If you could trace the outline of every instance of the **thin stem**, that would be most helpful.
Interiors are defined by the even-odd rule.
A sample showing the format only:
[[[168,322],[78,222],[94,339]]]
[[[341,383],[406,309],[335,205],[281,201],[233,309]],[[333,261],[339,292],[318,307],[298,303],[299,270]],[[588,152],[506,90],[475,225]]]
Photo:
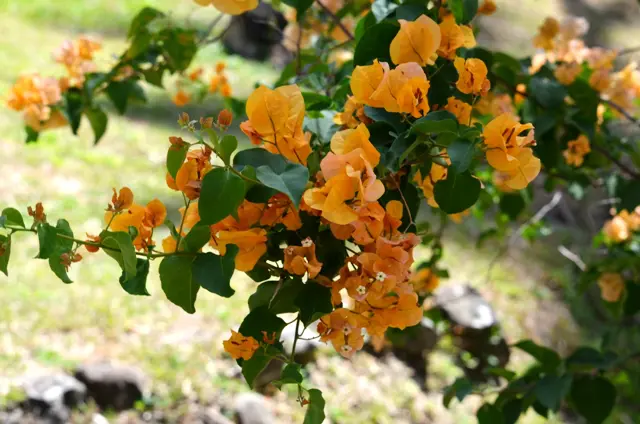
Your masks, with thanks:
[[[296,320],[296,325],[295,329],[294,338],[290,360],[292,362],[294,362],[294,358],[298,337],[299,339],[299,333],[298,335],[300,320],[299,314]]]
[[[618,57],[629,54],[635,53],[640,51],[640,46],[636,46],[634,47],[626,48],[619,51],[618,53]]]
[[[186,216],[191,203],[191,199],[187,200],[187,199],[183,192],[183,199],[185,203],[185,212],[183,213],[181,221],[178,232],[176,244],[176,250],[178,250],[180,246],[180,243],[182,239],[182,233]]]
[[[593,144],[592,149],[600,153],[604,156],[610,161],[619,167],[623,171],[633,178],[633,179],[640,180],[640,173],[634,170],[619,160],[614,157],[607,149],[600,146]]]
[[[405,229],[403,233],[406,233],[411,226],[412,224],[415,228],[416,227],[415,223],[407,202],[401,189],[400,188],[398,183],[395,178],[392,177],[391,179],[396,187],[400,195],[403,202],[409,218],[409,223]]]
[[[324,12],[328,14],[334,22],[350,40],[354,40],[355,39],[353,35],[344,25],[341,21],[339,17],[337,17],[326,5],[325,6],[321,0],[315,0],[318,5],[322,8]]]

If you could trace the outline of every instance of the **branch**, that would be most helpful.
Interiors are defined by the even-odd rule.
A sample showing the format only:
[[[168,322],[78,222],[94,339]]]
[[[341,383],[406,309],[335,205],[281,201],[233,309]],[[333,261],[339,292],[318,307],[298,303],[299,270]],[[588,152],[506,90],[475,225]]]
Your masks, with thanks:
[[[593,144],[592,149],[600,153],[604,156],[610,161],[619,167],[623,171],[631,177],[636,180],[640,180],[640,172],[637,171],[629,167],[625,164],[619,160],[614,157],[607,149],[600,146]]]
[[[355,39],[353,35],[344,25],[341,21],[339,17],[338,17],[329,9],[323,3],[321,0],[315,0],[318,5],[322,8],[324,12],[328,14],[334,22],[343,32],[350,40],[354,40]]]
[[[637,125],[640,126],[640,120],[639,120],[633,116],[623,108],[619,105],[609,100],[604,99],[600,98],[601,101],[617,111],[621,114],[627,119]]]
[[[586,265],[584,261],[575,253],[570,250],[563,245],[559,245],[558,248],[559,253],[574,263],[580,270],[584,272],[586,269]]]
[[[636,47],[627,48],[623,49],[618,52],[618,57],[629,54],[635,53],[640,51],[640,46],[634,46]]]

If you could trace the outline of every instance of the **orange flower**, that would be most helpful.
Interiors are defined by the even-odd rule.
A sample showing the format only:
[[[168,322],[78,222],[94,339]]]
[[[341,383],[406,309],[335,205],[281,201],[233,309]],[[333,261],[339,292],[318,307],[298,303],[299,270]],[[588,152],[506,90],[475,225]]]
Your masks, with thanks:
[[[554,39],[559,32],[560,28],[559,22],[555,18],[547,17],[539,29],[539,34],[534,38],[533,43],[535,47],[543,49],[549,51],[554,49]]]
[[[60,256],[60,262],[64,267],[66,271],[68,271],[72,263],[74,263],[78,262],[82,260],[82,256],[80,254],[74,253],[62,253]]]
[[[434,291],[439,285],[440,281],[438,276],[434,274],[430,268],[422,268],[415,273],[411,279],[411,283],[417,293],[430,293]]]
[[[372,97],[382,81],[386,72],[389,71],[389,65],[384,62],[380,63],[376,58],[371,66],[357,66],[352,73],[350,87],[356,100],[360,103],[373,107],[382,108],[384,104],[382,100],[377,100]]]
[[[589,79],[589,83],[592,88],[598,92],[602,92],[608,89],[611,83],[611,78],[610,71],[604,68],[602,69],[595,69]]]
[[[232,114],[229,110],[225,109],[223,109],[219,114],[217,120],[218,125],[222,127],[227,127],[231,125],[233,119],[233,115]]]
[[[357,127],[361,123],[367,124],[373,122],[364,114],[364,104],[360,102],[353,96],[348,96],[343,112],[337,113],[334,117],[333,121],[338,125],[352,129]]]
[[[582,69],[579,63],[564,63],[558,66],[554,72],[554,75],[558,81],[563,85],[568,85],[572,84],[580,73]]]
[[[112,202],[108,206],[107,211],[116,212],[120,212],[125,209],[129,209],[133,203],[134,196],[131,190],[127,186],[120,189],[119,193],[116,193],[116,189],[114,187],[113,190]]]
[[[304,99],[297,85],[280,86],[276,90],[271,90],[262,85],[250,95],[247,101],[246,110],[250,126],[245,125],[241,127],[245,133],[251,134],[252,143],[257,136],[265,142],[264,147],[272,153],[279,154],[294,162],[306,165],[306,160],[311,152],[308,138],[303,132],[303,123],[305,112]]]
[[[30,205],[27,209],[28,215],[34,218],[34,224],[43,223],[47,222],[46,221],[46,215],[44,212],[44,208],[41,202],[37,202],[35,207],[35,211]]]
[[[257,340],[250,336],[246,337],[239,333],[231,330],[231,337],[227,340],[223,341],[224,350],[228,353],[235,359],[240,359],[249,360],[254,355],[255,351],[259,348],[259,344]]]
[[[442,21],[439,27],[442,34],[442,38],[438,50],[438,54],[446,59],[453,60],[456,58],[456,50],[462,47],[469,48],[475,47],[476,43],[472,29],[466,25],[458,26],[453,15],[447,15]]]
[[[207,148],[188,152],[186,160],[178,171],[175,180],[167,173],[166,179],[167,183],[170,188],[181,191],[191,200],[199,199],[202,180],[206,174],[213,168],[210,161],[212,151]]]
[[[98,243],[102,242],[100,236],[96,236],[88,234],[86,234],[87,238],[86,242]],[[90,245],[85,245],[86,250],[91,253],[96,253],[100,249],[98,246]]]
[[[477,11],[478,14],[485,15],[490,15],[494,13],[497,9],[497,6],[494,0],[484,0],[484,1],[480,6]]]
[[[196,202],[192,202],[186,210],[184,206],[179,209],[183,222],[183,229],[190,229],[194,227],[200,220],[198,208],[198,204]],[[186,217],[185,214],[185,209],[186,211]]]
[[[430,86],[429,82],[423,69],[416,63],[404,63],[392,70],[385,72],[384,76],[379,85],[371,96],[375,102],[382,105],[387,112],[407,113],[417,118],[425,115],[430,109],[428,102],[427,93]]]
[[[536,142],[533,137],[533,126],[529,124],[520,124],[509,114],[505,113],[497,117],[484,127],[484,143],[487,148],[486,157],[489,164],[494,168],[502,172],[509,174],[510,178],[505,181],[505,185],[512,189],[517,190],[524,188],[537,176],[540,170],[540,160],[533,156],[533,151],[528,147]],[[531,130],[527,136],[520,136],[521,132]]]
[[[250,121],[245,121],[240,124],[240,128],[243,132],[249,139],[251,143],[258,146],[262,144],[262,137],[252,126]]]
[[[320,335],[321,341],[325,342],[330,341],[338,353],[346,358],[351,358],[355,353],[363,347],[364,341],[362,334],[362,329],[366,322],[364,318],[353,312],[347,309],[339,308],[321,318],[317,326],[317,330]]]
[[[172,102],[177,106],[180,107],[184,106],[189,103],[191,99],[189,94],[187,93],[183,90],[179,90],[172,98]]]
[[[267,249],[266,243],[267,239],[265,230],[260,228],[254,228],[249,230],[239,231],[218,231],[215,235],[212,241],[212,245],[218,250],[221,255],[226,255],[226,246],[229,244],[234,244],[240,249],[235,258],[235,266],[237,270],[244,272],[251,271],[260,258],[266,253]]]
[[[298,213],[288,196],[281,193],[278,193],[271,198],[268,202],[262,213],[260,220],[260,225],[273,226],[281,222],[288,230],[295,231],[303,227]]]
[[[469,125],[471,121],[472,106],[464,102],[453,97],[449,97],[448,102],[444,109],[450,112],[455,115],[459,123],[465,125]]]
[[[172,253],[177,251],[177,240],[171,235],[168,236],[162,240],[162,244],[163,252],[166,253]]]
[[[192,81],[196,81],[199,80],[202,75],[204,71],[202,67],[198,67],[192,71],[188,74],[188,78]]]
[[[598,284],[601,290],[601,296],[605,301],[610,302],[615,302],[619,300],[623,293],[625,289],[624,281],[622,277],[619,273],[614,273],[608,272],[600,275],[598,280]]]
[[[193,0],[198,4],[202,6],[206,6],[211,5],[223,13],[233,15],[238,15],[251,10],[255,9],[259,4],[259,0]]]
[[[458,57],[454,61],[454,65],[460,77],[456,83],[456,86],[460,92],[467,94],[483,95],[487,94],[491,84],[487,78],[488,70],[484,62],[478,58],[465,59]]]
[[[423,67],[427,65],[433,65],[437,57],[435,53],[440,45],[441,36],[440,29],[435,21],[425,15],[421,15],[413,22],[409,22],[403,19],[399,19],[400,29],[398,33],[392,41],[390,45],[390,55],[394,64],[399,64],[411,62],[415,62]]]
[[[263,337],[262,341],[266,344],[268,344],[273,345],[276,341],[276,332],[272,332],[270,335],[265,331],[261,331],[262,335],[263,333]]]
[[[166,208],[162,202],[157,199],[150,201],[145,208],[145,216],[143,220],[143,224],[148,227],[156,228],[164,224],[167,214]]]
[[[426,200],[431,207],[438,207],[437,203],[434,196],[434,186],[438,181],[446,179],[448,170],[448,168],[437,163],[433,162],[429,173],[430,174],[423,178],[420,171],[417,172],[414,177],[414,181],[421,187]],[[447,163],[450,163],[448,156],[444,156]],[[446,152],[442,154],[446,154]]]
[[[131,227],[139,228],[141,227],[146,214],[145,208],[137,204],[133,204],[125,211],[114,215],[114,212],[109,211],[105,212],[105,223],[111,223],[110,228],[113,231],[119,231],[128,232],[128,228]]]
[[[232,93],[232,89],[230,85],[228,83],[224,83],[223,85],[222,83],[220,90],[220,94],[224,97],[231,97]]]
[[[378,166],[380,159],[380,154],[370,141],[370,134],[367,128],[364,124],[360,124],[354,129],[349,129],[336,132],[331,139],[331,151],[337,155],[346,155],[358,150],[360,157],[369,163],[373,167]],[[355,169],[363,169],[356,166]]]
[[[581,135],[576,139],[568,142],[568,149],[563,151],[563,155],[568,165],[572,165],[578,167],[582,165],[584,161],[584,156],[591,151],[590,146],[589,139],[585,135]]]
[[[384,226],[385,211],[378,202],[373,202],[361,207],[358,211],[358,219],[351,224],[353,228],[353,233],[352,235],[355,242],[360,245],[367,245],[373,243],[382,233]]]
[[[311,279],[315,278],[319,273],[322,267],[322,263],[317,260],[315,252],[315,245],[311,239],[309,238],[302,241],[302,246],[289,246],[284,249],[284,269],[292,274],[304,276],[307,272]]]

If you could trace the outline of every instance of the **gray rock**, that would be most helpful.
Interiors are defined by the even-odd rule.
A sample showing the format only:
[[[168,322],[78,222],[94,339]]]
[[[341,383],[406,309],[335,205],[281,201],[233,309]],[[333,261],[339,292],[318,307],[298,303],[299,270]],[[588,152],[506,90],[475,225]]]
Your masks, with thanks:
[[[205,409],[202,413],[201,420],[202,424],[233,424],[233,422],[225,416],[217,409],[212,407]]]
[[[26,379],[23,383],[23,387],[26,398],[22,406],[24,411],[32,414],[37,417],[41,422],[54,423],[64,423],[69,419],[70,413],[70,409],[83,402],[86,397],[86,389],[85,385],[73,377],[63,374],[54,374],[50,375],[41,375]]]
[[[468,328],[479,330],[489,328],[496,324],[496,319],[494,311],[490,305],[480,294],[477,290],[470,286],[461,284],[447,284],[439,288],[434,294],[434,298],[437,306],[444,311],[447,317],[451,320],[453,324]]]
[[[299,338],[296,344],[296,349],[294,359],[300,365],[304,366],[315,360],[316,349],[324,344],[317,339],[318,334],[314,329],[316,328],[317,322],[315,322],[310,324],[300,337],[313,340],[303,340]],[[284,351],[287,356],[291,354],[293,348],[293,344],[295,336],[295,324],[291,324],[284,328],[281,334],[281,339],[283,343]]]
[[[142,371],[134,367],[106,362],[98,362],[94,363],[84,364],[75,370],[74,375],[77,379],[86,385],[88,396],[92,398],[101,409],[106,410],[110,409],[120,411],[132,408],[136,402],[144,398],[146,379]]]
[[[276,422],[275,418],[264,396],[251,392],[247,392],[239,395],[236,399],[234,405],[235,419],[238,424],[272,424]]]

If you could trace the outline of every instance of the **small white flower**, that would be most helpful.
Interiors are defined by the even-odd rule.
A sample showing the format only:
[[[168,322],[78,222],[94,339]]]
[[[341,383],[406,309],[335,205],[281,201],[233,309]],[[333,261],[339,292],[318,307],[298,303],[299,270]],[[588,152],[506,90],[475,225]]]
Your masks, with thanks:
[[[364,295],[367,291],[365,286],[361,285],[356,288],[356,292],[360,295]]]
[[[303,240],[302,241],[302,246],[305,247],[311,247],[313,245],[313,241],[308,237]]]
[[[347,353],[351,352],[354,349],[351,346],[347,345],[343,345],[341,348],[342,352]]]
[[[347,325],[342,329],[344,330],[342,330],[345,335],[347,335],[351,334],[352,330],[351,326]]]
[[[376,280],[382,282],[387,278],[387,275],[383,272],[381,271],[376,274]]]

